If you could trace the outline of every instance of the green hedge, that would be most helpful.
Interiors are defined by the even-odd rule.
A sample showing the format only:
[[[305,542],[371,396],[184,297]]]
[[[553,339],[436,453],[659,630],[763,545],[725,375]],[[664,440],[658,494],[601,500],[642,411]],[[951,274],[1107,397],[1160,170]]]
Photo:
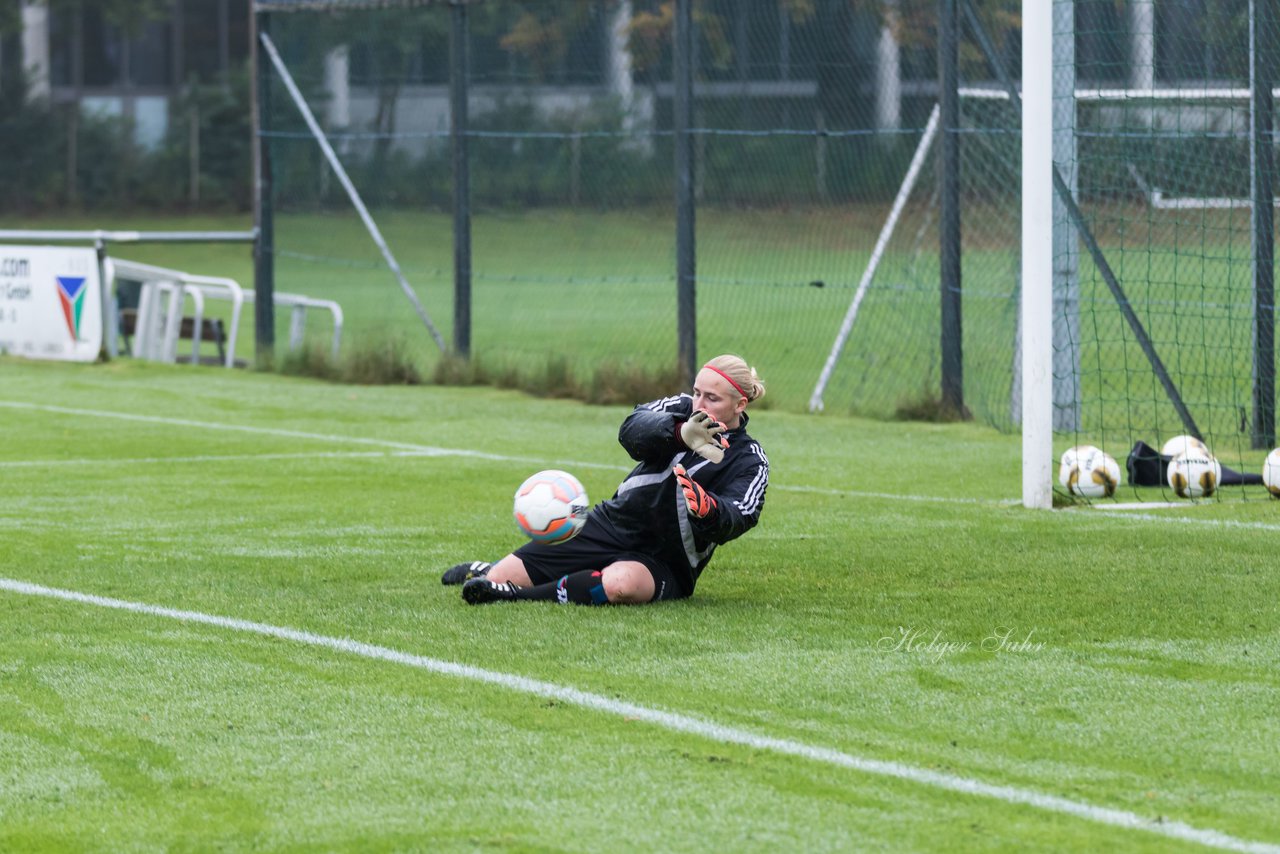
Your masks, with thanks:
[[[151,151],[135,144],[130,120],[77,111],[72,105],[39,100],[27,102],[25,86],[16,84],[0,90],[0,139],[5,140],[5,156],[0,159],[0,192],[9,211],[32,213],[54,211],[144,208],[148,209],[191,208],[191,114],[198,116],[199,149],[198,208],[243,210],[251,207],[251,154],[247,71],[242,71],[225,85],[206,85],[193,80],[182,96],[172,101],[170,129],[160,145]]]

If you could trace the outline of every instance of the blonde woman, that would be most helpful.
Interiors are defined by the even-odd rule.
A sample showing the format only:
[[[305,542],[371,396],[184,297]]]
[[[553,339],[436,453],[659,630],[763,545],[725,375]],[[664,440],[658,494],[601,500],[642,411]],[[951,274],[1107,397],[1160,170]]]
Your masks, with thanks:
[[[695,378],[692,391],[637,406],[620,427],[619,442],[638,463],[610,499],[593,507],[581,532],[574,539],[553,546],[530,542],[493,564],[478,561],[458,565],[443,573],[442,584],[462,584],[462,599],[471,604],[526,600],[584,604],[636,604],[689,597],[716,546],[737,538],[759,523],[770,467],[761,446],[747,434],[748,405],[764,396],[765,388],[756,371],[737,355],[721,355],[707,362]]]

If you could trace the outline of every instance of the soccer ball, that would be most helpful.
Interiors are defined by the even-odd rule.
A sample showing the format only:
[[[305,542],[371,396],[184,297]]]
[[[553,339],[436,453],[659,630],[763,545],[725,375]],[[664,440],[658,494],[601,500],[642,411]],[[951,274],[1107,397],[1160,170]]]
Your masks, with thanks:
[[[1069,448],[1063,453],[1060,459],[1059,476],[1059,481],[1062,486],[1070,491],[1070,480],[1079,460],[1101,450],[1092,445],[1081,445]]]
[[[1169,485],[1180,498],[1212,497],[1221,480],[1221,467],[1217,460],[1207,453],[1194,452],[1175,456],[1168,466],[1167,481]]]
[[[1262,475],[1263,481],[1272,497],[1280,498],[1280,447],[1270,452],[1263,464]]]
[[[1099,498],[1113,496],[1120,481],[1120,470],[1117,462],[1112,456],[1093,446],[1084,445],[1069,449],[1062,457],[1059,474],[1059,482],[1073,494],[1091,498]]]
[[[1161,455],[1168,457],[1174,457],[1184,454],[1196,455],[1204,457],[1211,457],[1212,455],[1206,444],[1192,435],[1180,435],[1172,438],[1165,442],[1160,451]]]
[[[533,541],[548,544],[562,543],[577,535],[584,525],[590,508],[588,497],[581,483],[572,475],[560,470],[546,470],[534,474],[523,482],[515,493],[513,511],[516,524]]]

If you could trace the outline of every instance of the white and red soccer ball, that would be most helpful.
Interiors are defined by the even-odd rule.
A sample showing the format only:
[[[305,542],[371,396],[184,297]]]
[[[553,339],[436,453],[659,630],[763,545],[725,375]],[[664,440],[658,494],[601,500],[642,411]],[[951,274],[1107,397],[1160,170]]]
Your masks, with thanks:
[[[534,541],[547,544],[562,543],[577,535],[585,523],[590,507],[585,488],[572,474],[558,470],[545,470],[532,475],[522,483],[515,493],[513,512],[516,523],[522,532]]]

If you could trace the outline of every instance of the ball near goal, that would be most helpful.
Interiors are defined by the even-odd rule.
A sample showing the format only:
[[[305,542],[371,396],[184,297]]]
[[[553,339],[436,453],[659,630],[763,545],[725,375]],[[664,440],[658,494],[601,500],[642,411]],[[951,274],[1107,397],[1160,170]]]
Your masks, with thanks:
[[[1109,454],[1094,446],[1083,445],[1070,448],[1061,456],[1059,471],[1059,483],[1074,495],[1093,498],[1113,497],[1121,479],[1120,471],[1117,461]]]
[[[1209,453],[1194,452],[1177,455],[1170,461],[1167,472],[1167,483],[1179,497],[1192,499],[1213,496],[1221,481],[1222,475],[1220,463]]]
[[[1280,500],[1280,448],[1276,448],[1270,452],[1263,464],[1262,473],[1263,482],[1272,497]]]

